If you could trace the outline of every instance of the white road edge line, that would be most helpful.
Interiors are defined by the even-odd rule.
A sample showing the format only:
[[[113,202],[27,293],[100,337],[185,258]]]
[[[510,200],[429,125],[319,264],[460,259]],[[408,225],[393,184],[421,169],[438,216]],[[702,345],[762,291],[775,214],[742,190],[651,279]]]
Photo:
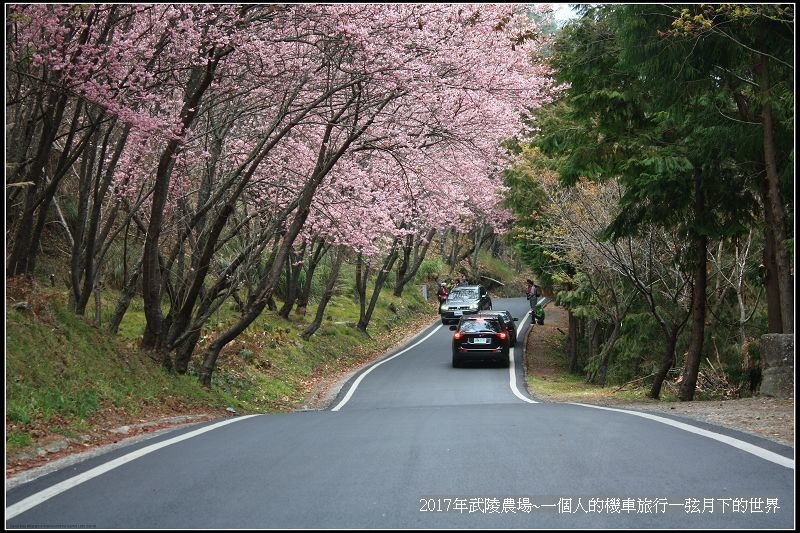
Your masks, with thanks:
[[[651,414],[628,410],[578,403],[572,403],[580,406],[619,412],[633,415],[653,420],[662,423],[724,443],[761,458],[793,470],[795,469],[794,460],[738,439],[710,431],[677,421]]]
[[[523,395],[519,390],[517,386],[515,369],[514,350],[513,346],[509,351],[509,381],[510,387],[514,395],[523,401],[529,403],[540,403]],[[530,313],[526,313],[526,314],[519,326],[517,330],[517,336],[518,336],[524,325]],[[523,377],[524,375],[524,369],[523,371]]]
[[[377,362],[359,376],[352,385],[345,396],[331,411],[339,411],[350,399],[359,385],[366,375],[379,366],[401,355],[422,343],[429,338],[441,328],[443,324],[440,324],[422,339],[390,357]]]
[[[98,466],[78,475],[63,481],[30,496],[6,508],[6,521],[38,505],[55,496],[91,479],[159,449],[199,435],[206,432],[211,431],[225,425],[259,415],[247,415],[225,420],[140,449]]]

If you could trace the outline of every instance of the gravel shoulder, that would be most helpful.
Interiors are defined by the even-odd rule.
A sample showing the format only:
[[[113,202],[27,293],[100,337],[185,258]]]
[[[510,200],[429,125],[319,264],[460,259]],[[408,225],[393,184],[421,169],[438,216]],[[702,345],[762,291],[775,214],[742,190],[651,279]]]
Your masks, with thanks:
[[[599,388],[595,391],[572,393],[557,393],[529,390],[533,397],[546,401],[582,403],[681,416],[695,420],[734,429],[766,438],[776,442],[794,447],[795,439],[795,407],[793,398],[781,399],[764,396],[725,400],[698,400],[689,402],[652,400],[648,399],[632,401],[614,395],[612,387]],[[535,325],[525,339],[525,355],[526,375],[542,380],[556,380],[564,372],[545,355],[556,346],[561,333],[568,331],[567,311],[551,304],[547,309],[547,318],[544,325]]]

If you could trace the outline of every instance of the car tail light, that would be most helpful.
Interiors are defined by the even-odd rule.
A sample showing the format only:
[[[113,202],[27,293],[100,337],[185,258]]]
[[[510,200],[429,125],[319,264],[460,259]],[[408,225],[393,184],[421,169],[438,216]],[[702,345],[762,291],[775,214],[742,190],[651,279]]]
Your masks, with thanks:
[[[456,331],[453,336],[454,339],[457,340],[461,339],[463,335],[460,331]]]
[[[496,334],[496,336],[502,340],[505,340],[507,337],[507,332],[503,331]]]

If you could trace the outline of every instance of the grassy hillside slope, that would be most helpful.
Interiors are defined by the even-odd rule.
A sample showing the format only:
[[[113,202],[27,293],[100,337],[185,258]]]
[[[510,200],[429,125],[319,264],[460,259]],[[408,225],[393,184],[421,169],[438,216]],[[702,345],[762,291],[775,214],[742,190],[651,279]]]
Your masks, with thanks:
[[[197,355],[187,375],[170,375],[147,353],[136,349],[144,321],[140,303],[135,303],[126,315],[118,335],[112,335],[92,323],[93,311],[87,311],[87,317],[78,317],[67,308],[65,291],[16,281],[7,287],[6,316],[6,455],[37,447],[55,436],[76,440],[106,432],[113,427],[175,414],[203,412],[224,414],[229,407],[238,413],[288,411],[302,406],[315,386],[326,377],[383,353],[409,332],[431,322],[436,317],[434,305],[424,301],[419,290],[411,285],[401,298],[394,298],[389,290],[384,291],[366,337],[351,326],[358,320],[358,302],[341,294],[330,303],[323,326],[307,342],[298,337],[316,309],[311,306],[306,316],[293,315],[288,321],[268,311],[224,350],[214,374],[211,391],[199,386],[195,369],[201,363]],[[221,328],[235,318],[235,312],[228,307],[211,320],[211,329]],[[111,311],[115,294],[108,294],[101,308]],[[209,341],[214,331],[210,329],[203,335]]]

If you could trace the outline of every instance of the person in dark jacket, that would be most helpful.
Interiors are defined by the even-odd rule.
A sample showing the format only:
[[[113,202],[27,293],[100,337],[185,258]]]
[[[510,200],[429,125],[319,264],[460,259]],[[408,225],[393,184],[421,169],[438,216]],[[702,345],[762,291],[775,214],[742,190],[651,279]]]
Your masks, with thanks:
[[[526,297],[528,299],[532,314],[535,315],[535,311],[539,296],[538,291],[538,287],[532,280],[528,279],[525,281],[527,282]]]

